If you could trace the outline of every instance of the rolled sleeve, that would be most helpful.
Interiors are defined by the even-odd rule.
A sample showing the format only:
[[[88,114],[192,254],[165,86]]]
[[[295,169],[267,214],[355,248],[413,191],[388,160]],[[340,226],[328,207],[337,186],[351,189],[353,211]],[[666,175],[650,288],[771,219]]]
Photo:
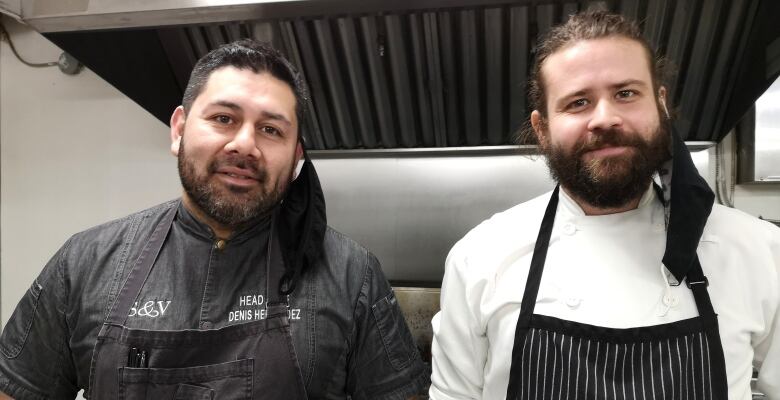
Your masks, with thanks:
[[[353,399],[391,400],[405,399],[422,392],[429,382],[429,373],[421,359],[413,338],[404,319],[394,293],[384,276],[377,260],[373,255],[369,254],[368,264],[355,312],[355,321],[354,344],[348,363],[349,374],[348,383]]]
[[[75,376],[67,345],[68,331],[65,319],[65,302],[66,296],[62,270],[63,247],[49,262],[21,299],[0,336],[0,391],[18,400],[35,399],[73,399],[76,395]]]

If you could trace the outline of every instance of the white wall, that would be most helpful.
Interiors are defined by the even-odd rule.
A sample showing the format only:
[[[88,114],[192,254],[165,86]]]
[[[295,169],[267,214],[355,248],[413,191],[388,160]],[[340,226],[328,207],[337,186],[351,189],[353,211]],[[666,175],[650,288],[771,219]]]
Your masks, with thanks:
[[[18,18],[21,14],[21,0],[0,0],[0,12],[8,13],[16,18]]]
[[[64,75],[57,67],[31,68],[20,63],[13,55],[7,43],[3,42],[0,47],[0,319],[4,325],[22,295],[50,257],[70,235],[86,228],[177,196],[180,191],[174,157],[169,154],[168,128],[88,69],[75,76]],[[18,50],[28,62],[56,61],[61,51],[40,35],[5,16],[3,20]]]

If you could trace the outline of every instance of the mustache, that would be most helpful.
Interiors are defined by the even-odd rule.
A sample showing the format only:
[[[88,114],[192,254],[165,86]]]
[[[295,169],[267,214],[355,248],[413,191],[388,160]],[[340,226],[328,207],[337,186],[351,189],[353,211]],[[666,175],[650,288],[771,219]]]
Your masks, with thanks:
[[[217,158],[210,163],[207,170],[211,174],[216,173],[220,168],[227,167],[233,167],[250,171],[251,177],[260,181],[264,181],[268,174],[266,170],[258,167],[253,159],[249,157],[233,154]]]
[[[584,139],[578,140],[574,147],[574,155],[581,156],[588,152],[601,149],[607,147],[632,147],[639,148],[647,144],[638,134],[626,132],[615,129],[608,129],[590,137],[590,139]]]

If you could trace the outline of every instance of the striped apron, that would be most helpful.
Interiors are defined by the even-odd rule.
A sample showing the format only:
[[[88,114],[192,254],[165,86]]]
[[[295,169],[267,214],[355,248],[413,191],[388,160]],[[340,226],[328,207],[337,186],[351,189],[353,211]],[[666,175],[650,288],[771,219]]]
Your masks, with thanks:
[[[507,399],[588,399],[626,399],[649,400],[674,399],[686,400],[709,399],[727,399],[728,392],[724,357],[718,330],[717,318],[706,290],[707,282],[697,258],[685,281],[692,290],[700,316],[676,322],[653,326],[625,329],[607,328],[572,322],[533,313],[557,209],[559,188],[556,187],[548,204],[535,247],[516,329],[507,395]]]

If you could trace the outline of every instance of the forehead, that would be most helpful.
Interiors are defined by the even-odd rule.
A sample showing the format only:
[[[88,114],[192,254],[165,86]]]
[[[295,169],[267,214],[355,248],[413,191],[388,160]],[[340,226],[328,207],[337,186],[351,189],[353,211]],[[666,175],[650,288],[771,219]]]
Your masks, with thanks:
[[[240,106],[244,112],[257,111],[271,111],[293,118],[295,113],[296,99],[293,91],[290,85],[267,72],[256,73],[249,69],[241,69],[229,66],[214,70],[210,75],[203,89],[194,102],[193,108],[204,107],[219,101],[231,102]]]
[[[652,75],[650,69],[650,61],[646,50],[639,42],[623,37],[616,36],[603,38],[578,41],[570,45],[564,47],[553,53],[545,60],[541,68],[542,76],[548,100],[574,92],[594,90],[629,80],[638,80],[652,87]]]

